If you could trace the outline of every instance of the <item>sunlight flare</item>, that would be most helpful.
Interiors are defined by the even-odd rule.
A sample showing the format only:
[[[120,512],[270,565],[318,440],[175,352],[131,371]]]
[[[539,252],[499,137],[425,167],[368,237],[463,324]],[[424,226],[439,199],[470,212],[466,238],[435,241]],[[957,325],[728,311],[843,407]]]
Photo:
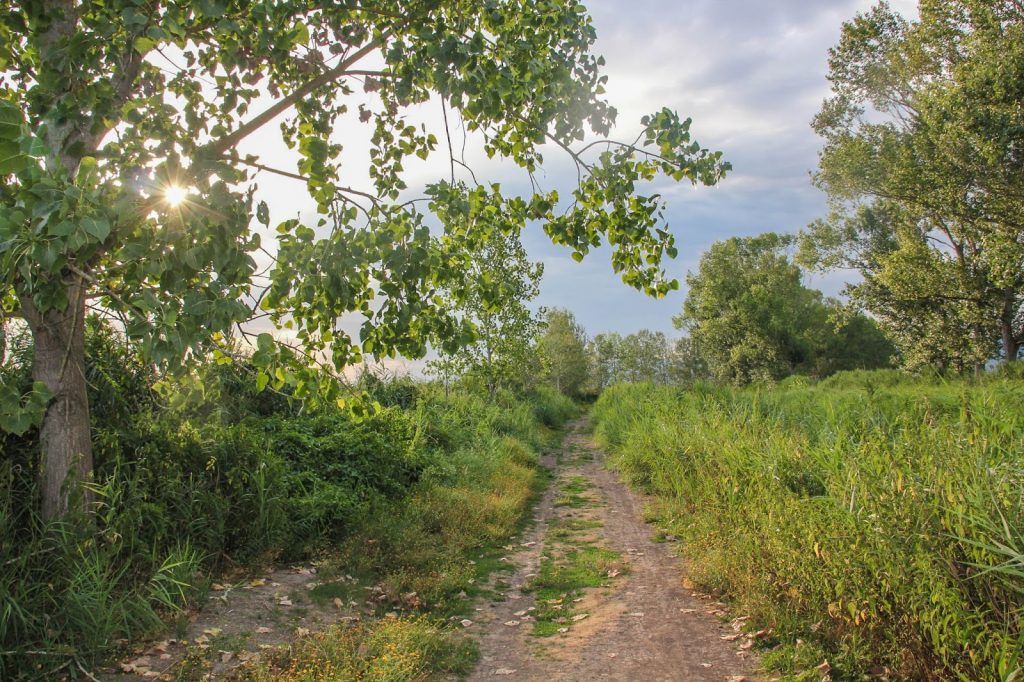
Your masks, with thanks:
[[[188,192],[187,188],[176,185],[170,185],[163,191],[164,200],[172,207],[177,207],[188,198]]]

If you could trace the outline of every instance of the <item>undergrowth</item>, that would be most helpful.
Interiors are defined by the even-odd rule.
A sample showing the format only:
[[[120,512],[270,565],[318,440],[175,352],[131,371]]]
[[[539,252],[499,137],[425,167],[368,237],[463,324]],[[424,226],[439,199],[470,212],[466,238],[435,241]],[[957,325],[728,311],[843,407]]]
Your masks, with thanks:
[[[526,399],[502,391],[491,400],[467,392],[445,396],[433,387],[405,380],[365,382],[364,388],[383,409],[360,421],[333,406],[308,413],[283,395],[256,391],[244,365],[200,365],[180,388],[157,392],[151,368],[136,362],[131,348],[106,327],[91,321],[87,338],[94,441],[96,508],[90,519],[44,524],[37,515],[38,434],[0,437],[0,679],[50,679],[92,666],[167,628],[168,621],[204,599],[213,575],[315,558],[340,572],[365,575],[383,586],[387,598],[416,593],[415,607],[423,616],[345,631],[342,640],[404,651],[422,650],[420,658],[402,655],[416,675],[374,677],[379,657],[357,644],[359,663],[346,660],[342,644],[323,654],[344,676],[304,678],[296,668],[296,679],[420,679],[423,671],[460,666],[436,663],[445,646],[429,644],[448,631],[439,625],[476,581],[482,570],[471,561],[515,533],[539,485],[538,453],[575,409],[570,401],[544,388]],[[11,360],[0,368],[4,381],[28,382],[27,350],[14,343]],[[297,644],[295,656],[303,657],[331,637],[325,635]],[[452,642],[457,660],[467,659],[463,644]],[[365,677],[345,677],[353,669]]]

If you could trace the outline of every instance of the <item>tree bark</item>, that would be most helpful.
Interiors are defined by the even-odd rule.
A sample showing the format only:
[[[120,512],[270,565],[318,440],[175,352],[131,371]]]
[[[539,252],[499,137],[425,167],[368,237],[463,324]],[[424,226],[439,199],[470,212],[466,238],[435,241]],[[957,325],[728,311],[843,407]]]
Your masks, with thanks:
[[[64,517],[70,511],[88,512],[92,505],[92,492],[83,484],[91,480],[93,467],[89,406],[85,373],[84,323],[85,317],[85,294],[83,282],[76,280],[67,284],[68,303],[65,309],[40,312],[28,296],[22,298],[22,310],[34,337],[33,379],[44,383],[54,395],[44,415],[40,431],[40,458],[39,481],[42,500],[41,512],[45,521]]]
[[[1001,325],[1001,332],[1005,357],[1007,362],[1016,362],[1020,351],[1020,343],[1015,337],[1012,323],[1003,322]]]

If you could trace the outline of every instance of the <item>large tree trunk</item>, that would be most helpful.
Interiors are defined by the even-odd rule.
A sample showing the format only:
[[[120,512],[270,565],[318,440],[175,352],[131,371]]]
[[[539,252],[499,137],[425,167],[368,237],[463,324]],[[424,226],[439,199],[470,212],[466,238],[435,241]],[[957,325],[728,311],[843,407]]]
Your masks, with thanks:
[[[29,298],[22,299],[23,314],[32,331],[34,340],[33,379],[45,383],[53,395],[44,416],[40,432],[41,454],[39,476],[42,499],[42,514],[45,521],[63,517],[70,511],[88,512],[91,508],[92,493],[82,484],[91,480],[93,469],[90,427],[90,418],[85,369],[84,327],[85,309],[85,293],[81,281],[74,281],[67,285],[68,305],[64,310],[39,311]]]
[[[1005,357],[1007,362],[1013,362],[1017,361],[1020,350],[1020,344],[1015,336],[1012,323],[1003,322],[1001,332]]]

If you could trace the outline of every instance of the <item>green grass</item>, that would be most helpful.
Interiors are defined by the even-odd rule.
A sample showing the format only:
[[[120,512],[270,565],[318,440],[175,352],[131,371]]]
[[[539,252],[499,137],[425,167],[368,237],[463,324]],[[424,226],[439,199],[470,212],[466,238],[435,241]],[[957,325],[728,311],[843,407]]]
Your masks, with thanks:
[[[561,556],[557,557],[548,551],[542,558],[538,574],[529,584],[527,589],[535,594],[536,610],[532,613],[534,620],[533,635],[548,636],[556,634],[561,628],[569,628],[572,624],[572,617],[575,613],[574,600],[580,598],[586,589],[604,587],[610,584],[614,576],[625,572],[621,559],[621,554],[615,551],[590,544],[572,547]]]
[[[600,504],[590,496],[586,494],[590,488],[588,480],[582,476],[574,476],[560,483],[560,487],[559,494],[554,503],[554,507],[568,507],[576,509],[589,508],[600,506]]]
[[[976,383],[909,378],[893,372],[840,374],[818,385],[736,390],[699,385],[689,391],[650,386],[619,386],[606,391],[594,408],[598,440],[613,453],[612,463],[634,484],[658,497],[657,524],[678,538],[696,580],[708,589],[731,597],[737,608],[763,627],[772,626],[781,646],[765,660],[790,679],[816,679],[808,667],[828,658],[834,679],[858,679],[886,667],[896,679],[1006,679],[1020,669],[1024,643],[1024,385],[1019,379],[989,379]]]
[[[238,679],[253,682],[320,682],[326,680],[372,680],[392,682],[410,682],[450,675],[461,675],[470,671],[478,658],[476,643],[464,638],[455,638],[427,618],[390,618],[366,624],[335,626],[323,632],[300,638],[285,650],[239,675]]]

